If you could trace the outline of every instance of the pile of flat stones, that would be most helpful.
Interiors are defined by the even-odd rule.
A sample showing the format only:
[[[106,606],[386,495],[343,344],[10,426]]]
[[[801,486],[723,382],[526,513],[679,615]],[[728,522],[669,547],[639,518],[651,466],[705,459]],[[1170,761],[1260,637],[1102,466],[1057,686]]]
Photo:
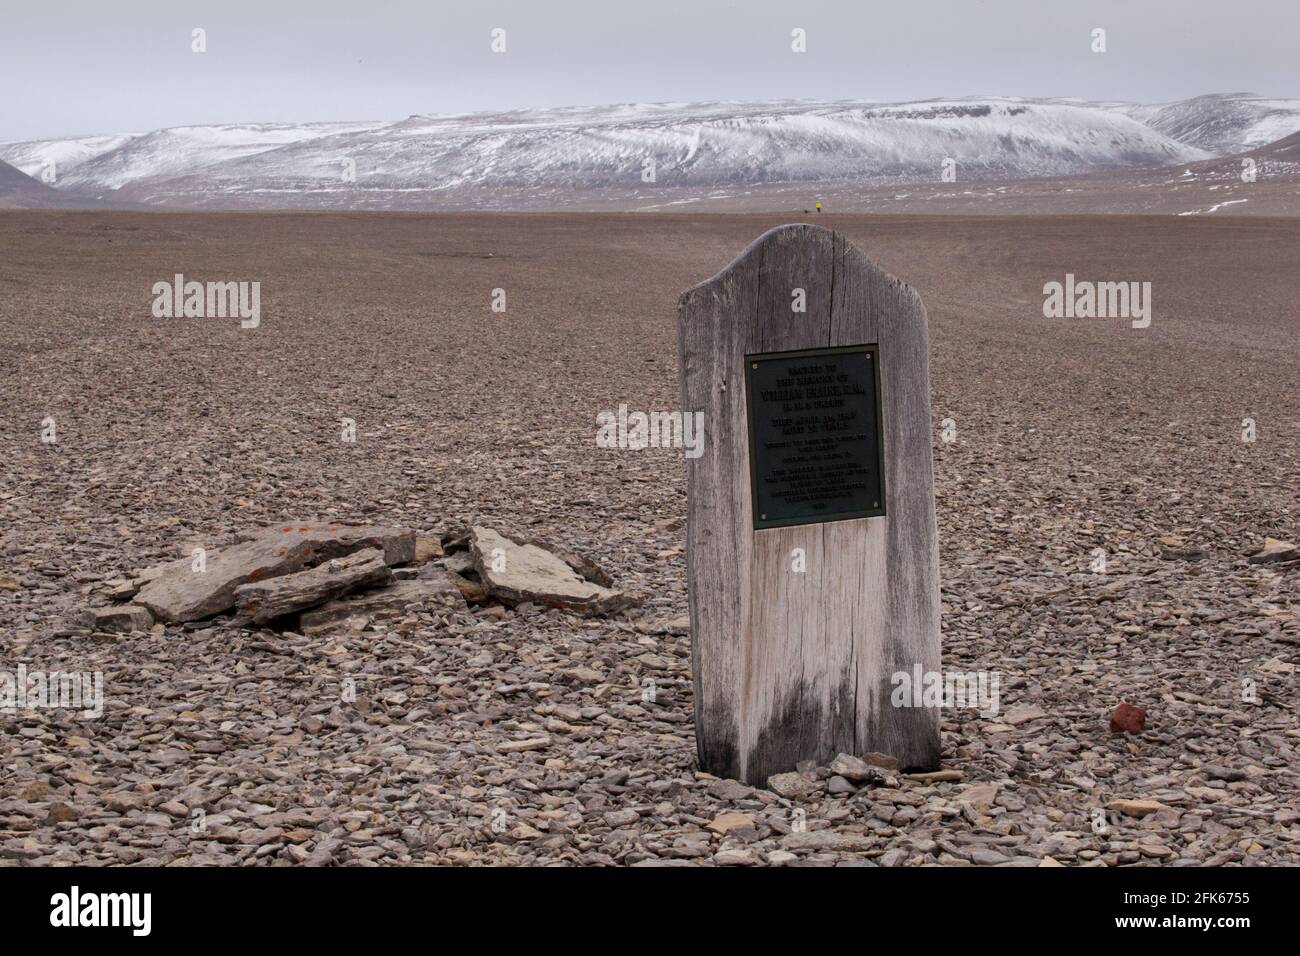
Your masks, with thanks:
[[[119,603],[82,609],[73,617],[70,630],[114,633],[146,631],[156,623],[181,624],[230,613],[239,626],[291,627],[302,633],[315,633],[355,619],[401,615],[414,606],[464,608],[468,604],[515,607],[523,603],[590,616],[612,614],[634,605],[634,598],[612,587],[613,582],[598,564],[535,539],[517,540],[480,525],[436,535],[383,526],[296,523],[263,530],[229,547],[204,551],[106,583],[106,597]]]

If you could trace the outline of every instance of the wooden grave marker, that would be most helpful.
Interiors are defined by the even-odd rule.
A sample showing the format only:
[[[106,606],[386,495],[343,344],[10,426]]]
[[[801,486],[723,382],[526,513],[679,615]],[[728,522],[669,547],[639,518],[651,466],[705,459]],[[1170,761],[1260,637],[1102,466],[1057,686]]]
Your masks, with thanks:
[[[894,673],[937,672],[940,664],[938,553],[933,494],[927,320],[920,298],[910,287],[884,272],[837,232],[813,225],[785,225],[762,234],[719,274],[683,293],[679,305],[679,361],[684,411],[704,412],[704,454],[688,461],[687,551],[697,745],[702,770],[758,785],[808,759],[824,766],[839,753],[894,755],[904,769],[935,769],[939,756],[939,712],[933,707],[891,705]]]

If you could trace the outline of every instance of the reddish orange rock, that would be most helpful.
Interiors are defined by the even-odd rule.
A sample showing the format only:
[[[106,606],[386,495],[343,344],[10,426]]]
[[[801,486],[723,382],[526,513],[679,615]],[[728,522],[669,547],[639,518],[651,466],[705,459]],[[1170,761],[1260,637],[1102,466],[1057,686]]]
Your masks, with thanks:
[[[1124,702],[1119,704],[1112,714],[1110,720],[1110,732],[1115,733],[1141,734],[1145,728],[1146,712],[1141,708]]]

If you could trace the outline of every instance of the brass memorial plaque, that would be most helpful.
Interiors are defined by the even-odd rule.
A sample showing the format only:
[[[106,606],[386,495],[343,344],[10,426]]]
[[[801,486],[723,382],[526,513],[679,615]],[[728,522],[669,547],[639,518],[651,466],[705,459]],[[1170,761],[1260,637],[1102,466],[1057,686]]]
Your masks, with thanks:
[[[745,356],[754,529],[760,529],[885,515],[878,345],[861,346],[772,353]]]

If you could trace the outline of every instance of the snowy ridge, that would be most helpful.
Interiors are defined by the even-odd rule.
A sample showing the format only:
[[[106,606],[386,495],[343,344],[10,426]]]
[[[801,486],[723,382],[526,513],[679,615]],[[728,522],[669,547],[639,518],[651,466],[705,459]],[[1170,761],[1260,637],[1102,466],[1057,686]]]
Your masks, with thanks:
[[[1126,114],[1152,128],[1182,142],[1208,151],[1216,155],[1230,155],[1249,151],[1284,138],[1300,130],[1300,100],[1265,98],[1243,93],[1206,95],[1175,103],[1149,106],[1126,106],[1119,108]]]
[[[130,135],[0,145],[0,158],[34,176],[55,162],[57,188],[85,195],[180,206],[368,206],[378,208],[498,205],[557,206],[576,195],[645,196],[670,186],[698,195],[737,193],[773,185],[935,182],[945,160],[952,159],[960,180],[972,182],[1073,175],[1105,170],[1193,162],[1278,138],[1300,128],[1300,102],[1228,94],[1160,106],[988,97],[887,104],[852,101],[624,105],[413,117],[396,122],[231,125],[182,127]]]
[[[186,174],[227,160],[255,154],[287,144],[310,141],[316,137],[371,128],[379,123],[323,123],[299,125],[263,124],[179,127],[138,134],[18,143],[0,146],[0,158],[35,177],[54,164],[56,187],[76,189],[116,189],[142,179]]]

